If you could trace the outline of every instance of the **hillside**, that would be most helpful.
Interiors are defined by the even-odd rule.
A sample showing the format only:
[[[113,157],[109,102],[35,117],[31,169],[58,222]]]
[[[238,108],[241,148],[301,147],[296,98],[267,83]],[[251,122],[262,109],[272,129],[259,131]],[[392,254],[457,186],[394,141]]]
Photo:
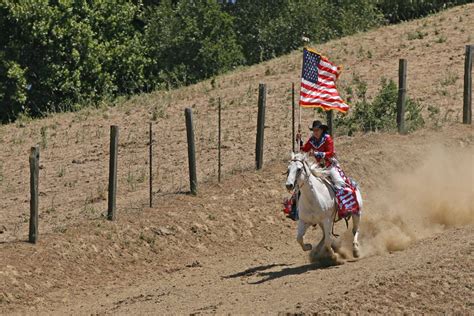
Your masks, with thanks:
[[[0,312],[51,311],[66,308],[81,312],[91,299],[87,294],[100,287],[109,295],[115,290],[134,301],[146,300],[150,287],[135,295],[130,288],[146,278],[158,282],[161,277],[179,278],[182,270],[187,277],[205,266],[217,265],[219,274],[232,274],[254,266],[269,264],[301,265],[307,260],[293,242],[294,225],[280,214],[280,201],[286,193],[281,183],[291,145],[291,82],[298,83],[302,53],[295,53],[252,67],[239,69],[210,81],[176,90],[143,95],[119,102],[112,108],[104,104],[97,109],[54,115],[45,119],[0,126]],[[474,42],[474,4],[454,8],[424,19],[378,29],[321,45],[318,50],[346,66],[339,83],[342,89],[350,85],[354,74],[368,82],[370,96],[377,90],[381,77],[397,78],[399,57],[408,59],[408,94],[425,104],[440,107],[443,126],[419,131],[412,135],[370,134],[335,138],[344,168],[360,182],[367,197],[368,216],[364,225],[366,258],[351,267],[368,262],[368,268],[386,264],[388,252],[414,247],[411,252],[397,254],[404,271],[408,271],[412,252],[427,253],[439,248],[431,263],[445,251],[450,255],[469,256],[471,252],[473,186],[472,173],[473,136],[472,127],[459,125],[462,101],[462,82],[465,45]],[[438,292],[422,298],[428,303],[438,302],[432,312],[472,310],[472,305],[459,303],[455,294],[468,301],[472,260],[464,263],[450,262],[436,270],[442,275],[449,268],[459,272],[445,281],[454,289],[448,299]],[[27,235],[29,207],[29,147],[41,142],[40,203],[40,243],[33,247],[23,242]],[[105,222],[108,169],[109,127],[112,123],[120,126],[118,222]],[[188,189],[186,138],[183,112],[185,107],[193,107],[196,130],[198,174],[201,190],[198,197],[175,193]],[[265,170],[257,173],[250,171],[254,164],[257,89],[260,81],[268,84],[265,141]],[[148,122],[155,117],[155,209],[147,208]],[[220,96],[223,104],[223,161],[224,183],[215,184],[217,170],[217,100]],[[194,285],[191,291],[176,296],[189,299],[207,282],[205,269],[201,279],[177,284],[178,288]],[[395,211],[386,205],[406,200],[415,203],[416,208],[402,206],[400,218],[387,216]],[[447,198],[459,202],[452,206],[445,200],[433,199],[446,189],[442,184],[450,184],[454,189]],[[115,301],[104,298],[105,307],[92,305],[91,312],[113,312]],[[376,270],[371,277],[359,276],[359,281],[368,286],[377,276]],[[306,296],[303,310],[310,311],[317,304]],[[314,117],[313,110],[302,113],[304,126]],[[429,275],[416,273],[412,276],[429,285]],[[276,311],[297,311],[295,306],[281,304]],[[333,270],[329,269],[321,281],[331,282]],[[432,163],[431,173],[420,167],[424,162]],[[399,174],[417,174],[422,181],[404,177]],[[181,312],[193,312],[195,306],[183,305]],[[179,300],[163,310],[171,313]],[[282,300],[286,291],[269,298]],[[438,191],[424,190],[427,182]],[[345,266],[338,269],[352,273],[354,269]],[[339,310],[325,300],[330,311]],[[385,311],[369,306],[365,311]],[[467,284],[454,282],[464,276]],[[446,176],[458,182],[444,182]],[[413,209],[420,217],[413,221]],[[305,275],[305,268],[293,272]],[[386,289],[393,283],[384,281]],[[235,283],[234,293],[241,291]],[[229,307],[222,311],[239,311]],[[454,227],[469,225],[457,231]],[[423,238],[429,238],[425,249]],[[284,252],[281,262],[276,260]],[[407,311],[421,311],[413,307]]]

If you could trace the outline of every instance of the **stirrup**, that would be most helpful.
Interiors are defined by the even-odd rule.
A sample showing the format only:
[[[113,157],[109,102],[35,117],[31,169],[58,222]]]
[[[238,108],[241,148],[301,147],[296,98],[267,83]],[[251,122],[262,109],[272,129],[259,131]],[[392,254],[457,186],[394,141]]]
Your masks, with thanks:
[[[336,213],[334,221],[334,223],[336,223],[343,219],[344,219],[346,224],[346,228],[348,229],[348,224],[352,216],[352,214],[349,214],[345,217],[339,217],[337,213]]]

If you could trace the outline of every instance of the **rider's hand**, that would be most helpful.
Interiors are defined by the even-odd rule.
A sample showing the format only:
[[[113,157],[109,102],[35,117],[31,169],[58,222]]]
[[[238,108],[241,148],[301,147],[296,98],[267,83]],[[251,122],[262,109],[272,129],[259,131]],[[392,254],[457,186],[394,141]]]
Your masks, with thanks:
[[[314,155],[316,158],[321,159],[325,157],[325,153],[323,152],[315,152]]]
[[[299,141],[301,140],[301,133],[297,133],[296,136],[296,140]]]

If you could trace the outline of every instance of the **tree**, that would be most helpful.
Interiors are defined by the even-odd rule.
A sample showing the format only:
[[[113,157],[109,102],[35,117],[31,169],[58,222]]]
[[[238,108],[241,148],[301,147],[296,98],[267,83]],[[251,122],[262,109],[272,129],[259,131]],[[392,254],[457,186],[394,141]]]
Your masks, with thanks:
[[[289,52],[302,45],[301,36],[309,37],[313,43],[322,43],[334,38],[365,30],[376,25],[380,22],[380,16],[376,8],[371,0],[352,1],[348,0],[337,0],[333,1],[323,0],[263,0],[259,1],[245,0],[239,0],[233,5],[226,5],[226,10],[235,16],[238,39],[243,48],[247,64],[254,64]]]
[[[231,69],[242,63],[243,59],[241,48],[237,41],[234,29],[233,18],[228,14],[222,11],[220,6],[216,1],[210,0],[193,1],[185,0],[178,1],[176,5],[171,0],[163,0],[158,7],[151,10],[148,15],[146,28],[147,40],[154,63],[152,72],[156,82],[170,86],[193,83],[197,81]]]
[[[13,120],[22,110],[36,116],[54,111],[75,109],[79,105],[96,102],[106,97],[138,91],[145,86],[145,69],[149,61],[141,33],[134,28],[133,21],[136,15],[140,13],[139,6],[128,3],[118,3],[112,0],[88,1],[84,0],[70,1],[53,1],[41,0],[21,2],[7,0],[0,2],[0,26],[9,32],[1,32],[0,51],[0,118],[3,121]]]

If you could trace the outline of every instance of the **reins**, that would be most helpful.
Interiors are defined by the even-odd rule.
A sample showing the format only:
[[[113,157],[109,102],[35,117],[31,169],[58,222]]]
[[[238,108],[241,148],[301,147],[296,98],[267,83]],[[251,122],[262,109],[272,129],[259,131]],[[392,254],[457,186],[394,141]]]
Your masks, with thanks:
[[[289,161],[293,161],[300,162],[303,164],[303,168],[305,173],[305,178],[302,185],[297,187],[302,188],[306,182],[309,178],[311,174],[310,169],[309,171],[309,166],[308,166],[306,161],[304,160],[296,159],[292,159]]]

